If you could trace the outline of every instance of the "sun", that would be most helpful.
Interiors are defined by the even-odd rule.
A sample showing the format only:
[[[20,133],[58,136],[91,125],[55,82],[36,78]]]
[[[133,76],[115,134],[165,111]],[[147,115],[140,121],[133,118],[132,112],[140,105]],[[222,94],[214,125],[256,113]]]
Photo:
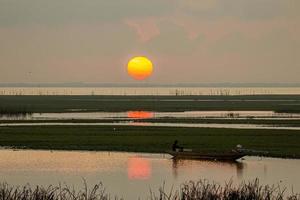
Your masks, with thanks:
[[[149,77],[153,72],[153,65],[151,61],[148,58],[140,56],[141,57],[135,57],[131,59],[128,63],[127,67],[127,71],[130,76],[137,80],[143,80]]]

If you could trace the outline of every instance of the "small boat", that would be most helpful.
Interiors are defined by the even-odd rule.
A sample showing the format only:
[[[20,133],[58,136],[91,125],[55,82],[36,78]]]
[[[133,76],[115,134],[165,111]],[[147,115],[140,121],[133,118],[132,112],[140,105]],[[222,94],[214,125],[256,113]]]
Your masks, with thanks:
[[[174,159],[193,159],[208,160],[227,161],[234,161],[243,157],[247,155],[246,154],[241,152],[237,152],[231,151],[233,152],[215,153],[205,153],[189,151],[169,151],[165,152],[173,156]]]

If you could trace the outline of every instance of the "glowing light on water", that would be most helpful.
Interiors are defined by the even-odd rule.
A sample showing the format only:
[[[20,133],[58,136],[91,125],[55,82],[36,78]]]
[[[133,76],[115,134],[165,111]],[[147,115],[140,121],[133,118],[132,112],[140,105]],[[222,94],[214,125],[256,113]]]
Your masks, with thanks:
[[[129,158],[128,163],[128,178],[131,179],[146,179],[150,178],[151,174],[151,167],[150,162],[146,159],[139,157],[131,157],[133,158]]]
[[[141,111],[130,111],[128,112],[127,113],[127,117],[130,118],[143,119],[148,118],[152,118],[154,117],[154,113],[153,112]]]

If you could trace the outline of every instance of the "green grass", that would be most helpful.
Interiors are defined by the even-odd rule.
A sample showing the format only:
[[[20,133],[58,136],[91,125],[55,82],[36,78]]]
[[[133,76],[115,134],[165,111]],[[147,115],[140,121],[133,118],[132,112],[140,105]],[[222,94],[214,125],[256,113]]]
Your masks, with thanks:
[[[267,156],[283,157],[300,158],[300,131],[293,130],[252,130],[230,129],[196,128],[153,127],[112,126],[28,126],[24,127],[0,127],[0,145],[5,146],[12,146],[17,148],[44,149],[71,150],[97,150],[120,151],[147,152],[163,152],[169,149],[175,139],[179,140],[180,144],[188,148],[205,152],[219,151],[227,151],[233,148],[238,144],[242,144],[246,148],[264,151],[268,151]]]
[[[300,120],[297,119],[293,120],[285,119],[287,120],[265,119],[250,119],[226,118],[219,119],[199,118],[155,118],[151,119],[137,119],[132,121],[138,122],[142,122],[161,123],[174,123],[201,124],[211,123],[224,124],[254,124],[261,125],[280,126],[286,126],[299,127],[300,125]]]
[[[0,96],[0,111],[4,110],[8,113],[10,109],[14,112],[19,109],[23,111],[25,107],[27,112],[43,113],[44,112],[70,112],[70,109],[84,109],[84,111],[105,111],[112,112],[136,110],[151,111],[182,111],[205,110],[271,110],[281,112],[300,112],[300,95],[256,95],[234,96],[208,96],[203,95],[199,96]]]
[[[300,157],[300,131],[293,130],[249,130],[227,129],[199,128],[155,127],[116,126],[114,131],[114,126],[28,126],[24,127],[0,127],[0,146],[13,146],[18,148],[45,149],[84,150],[105,150],[151,152],[164,152],[169,148],[175,139],[179,140],[181,144],[187,147],[203,151],[226,151],[234,148],[237,144],[241,144],[250,149],[260,150],[269,152],[268,156],[289,157]],[[0,96],[0,114],[15,113],[71,112],[71,109],[83,109],[82,112],[91,112],[98,111],[115,112],[136,110],[149,111],[183,111],[206,110],[271,110],[281,112],[300,112],[300,95],[249,95],[247,96]],[[248,123],[299,126],[299,120],[291,121],[278,120],[232,119],[222,119],[218,120],[206,119],[165,119],[147,119],[139,121],[182,123]],[[64,120],[61,122],[108,122],[105,120]],[[4,123],[8,121],[0,121]]]
[[[23,123],[109,123],[127,122],[129,121],[136,122],[165,123],[176,123],[183,124],[181,123],[190,124],[209,124],[213,123],[222,124],[247,124],[264,125],[268,126],[287,127],[300,127],[300,120],[296,119],[292,120],[286,119],[288,120],[259,119],[245,119],[229,118],[219,119],[199,118],[151,118],[147,119],[67,119],[51,120],[53,119],[47,120],[28,120],[24,119],[18,120],[0,120],[0,124]]]
[[[24,116],[28,114],[32,114],[29,109],[28,111],[27,108],[23,107],[16,106],[12,107],[11,106],[7,107],[4,107],[3,104],[0,108],[0,117],[1,115],[12,116]]]

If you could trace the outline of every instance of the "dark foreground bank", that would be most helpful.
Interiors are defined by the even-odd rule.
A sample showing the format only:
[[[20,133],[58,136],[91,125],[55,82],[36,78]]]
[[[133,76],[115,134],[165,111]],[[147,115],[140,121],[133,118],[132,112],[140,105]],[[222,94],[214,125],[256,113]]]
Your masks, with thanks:
[[[258,180],[242,184],[235,186],[229,183],[224,186],[223,187],[215,183],[211,183],[205,180],[201,180],[197,182],[192,181],[182,184],[180,188],[172,191],[165,191],[163,187],[158,190],[158,192],[150,190],[149,194],[147,199],[152,200],[227,200],[296,200],[300,199],[300,194],[292,194],[286,195],[284,189],[277,186],[261,185]],[[51,185],[47,187],[40,186],[32,187],[29,185],[18,187],[11,186],[3,182],[0,186],[0,199],[11,200],[108,200],[112,199],[117,200],[121,198],[106,193],[104,186],[101,184],[96,185],[92,188],[89,188],[85,185],[84,189],[80,191],[76,191],[70,187],[61,185],[57,186],[53,186]]]
[[[34,126],[0,127],[0,145],[8,147],[31,149],[75,150],[121,151],[138,152],[162,153],[170,149],[175,139],[178,140],[180,145],[201,152],[220,152],[229,151],[237,146],[237,144],[241,144],[246,148],[254,150],[250,155],[260,155],[274,157],[300,158],[300,130],[262,130],[240,129],[210,128],[195,128],[173,127],[154,127],[132,126],[69,126],[63,125],[61,126]]]

